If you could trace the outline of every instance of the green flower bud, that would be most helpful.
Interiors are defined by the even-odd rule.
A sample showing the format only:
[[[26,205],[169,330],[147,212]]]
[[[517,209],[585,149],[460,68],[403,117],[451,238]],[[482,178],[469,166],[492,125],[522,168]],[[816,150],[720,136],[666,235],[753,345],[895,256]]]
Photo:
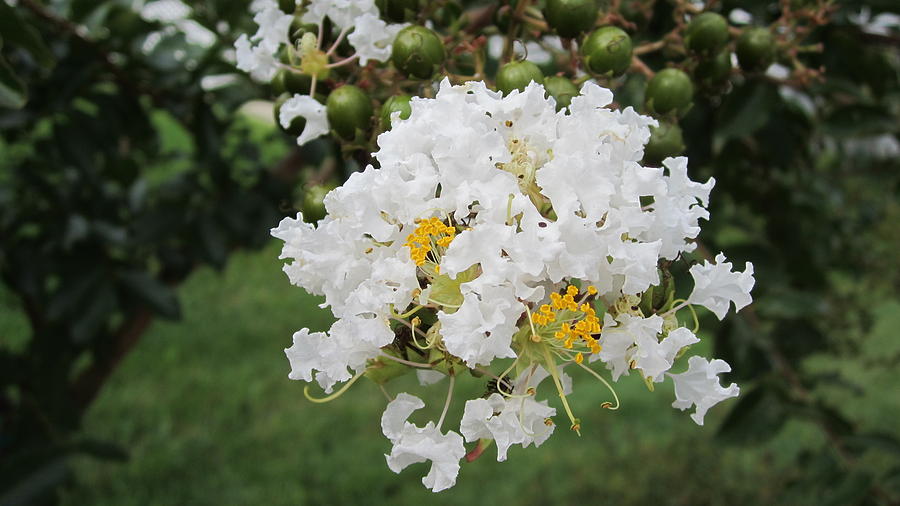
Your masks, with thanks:
[[[535,64],[525,60],[504,64],[498,71],[496,77],[496,86],[504,95],[508,95],[514,89],[521,91],[532,81],[542,84],[544,81],[544,77],[539,67]]]
[[[299,15],[294,17],[289,27],[288,33],[289,39],[292,45],[296,45],[301,39],[304,33],[311,33],[314,35],[318,36],[318,27],[316,24],[304,23]]]
[[[324,203],[324,199],[327,194],[337,186],[332,183],[326,183],[317,185],[307,188],[303,195],[302,206],[303,216],[304,220],[310,223],[315,223],[325,217],[326,213],[326,209]]]
[[[692,104],[693,85],[688,75],[679,69],[669,68],[657,73],[648,83],[646,93],[646,102],[648,109],[652,112],[663,115],[673,113],[680,115],[685,114]]]
[[[443,43],[436,33],[422,26],[412,25],[401,30],[394,41],[391,58],[395,66],[402,72],[421,79],[426,79],[432,76],[438,66],[442,64],[445,56]]]
[[[411,107],[410,102],[412,98],[408,95],[397,95],[389,98],[385,101],[381,109],[380,119],[383,130],[389,130],[391,127],[391,115],[395,112],[400,112],[400,118],[405,119],[409,118],[411,111]]]
[[[683,153],[685,147],[683,141],[682,129],[676,123],[660,122],[659,126],[650,128],[651,135],[648,143],[645,147],[644,156],[644,161],[655,164],[670,156],[677,156]]]
[[[556,100],[556,107],[557,111],[569,106],[573,97],[577,96],[579,92],[578,88],[567,78],[559,76],[552,76],[544,79],[544,85],[546,92]]]
[[[685,46],[693,52],[709,54],[718,50],[726,44],[729,38],[728,25],[724,17],[714,12],[704,12],[693,19],[686,30],[685,35]]]
[[[354,85],[345,85],[331,92],[326,101],[326,110],[327,118],[332,129],[345,139],[350,140],[356,138],[358,132],[366,132],[370,126],[373,110],[370,98],[364,91]]]
[[[711,89],[719,88],[727,82],[731,74],[732,66],[730,50],[725,49],[709,59],[704,59],[699,62],[694,71],[695,80],[702,88]]]
[[[606,26],[598,29],[591,33],[584,41],[581,52],[586,69],[593,74],[618,76],[622,74],[630,67],[632,58],[632,42],[630,36],[618,27]]]
[[[556,30],[560,37],[573,38],[595,26],[599,8],[596,0],[548,0],[544,12],[544,17],[550,27]]]
[[[280,120],[280,112],[283,105],[292,95],[285,93],[278,97],[273,110],[275,122],[278,127],[287,133],[292,136],[297,137],[302,133],[305,127],[306,121],[303,117],[297,116],[291,123],[288,128],[282,128]]]
[[[770,31],[765,28],[749,28],[744,31],[738,39],[736,46],[736,52],[741,68],[749,72],[764,71],[773,62],[775,54],[775,48],[774,39]]]
[[[376,4],[382,16],[389,21],[399,23],[412,20],[419,11],[420,5],[420,0],[376,0]]]

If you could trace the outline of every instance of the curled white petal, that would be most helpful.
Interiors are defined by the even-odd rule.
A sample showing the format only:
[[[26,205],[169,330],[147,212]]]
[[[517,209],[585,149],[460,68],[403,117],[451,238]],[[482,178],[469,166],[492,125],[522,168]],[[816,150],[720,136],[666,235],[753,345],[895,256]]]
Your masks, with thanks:
[[[703,425],[705,415],[709,408],[722,401],[739,395],[740,391],[739,387],[733,383],[727,387],[721,387],[718,375],[722,373],[731,371],[731,366],[719,358],[711,361],[698,356],[693,356],[688,360],[689,368],[686,372],[678,374],[669,374],[674,381],[676,399],[671,406],[683,410],[695,406],[695,412],[691,414],[691,418],[699,425]]]
[[[689,270],[694,280],[694,288],[691,294],[687,299],[689,303],[703,306],[710,310],[721,320],[725,317],[732,302],[737,312],[752,302],[751,291],[755,283],[753,275],[753,263],[747,262],[744,272],[732,272],[732,264],[726,261],[724,254],[720,253],[715,257],[715,263],[705,262],[701,264],[695,264]]]
[[[301,117],[305,120],[305,125],[302,132],[297,139],[297,143],[301,146],[313,139],[319,137],[328,133],[330,129],[326,114],[326,107],[308,95],[295,94],[295,95],[283,103],[279,115],[279,121],[282,127],[288,128],[296,118]]]
[[[427,475],[422,480],[423,484],[435,493],[451,487],[455,484],[460,466],[459,461],[465,454],[462,436],[451,431],[443,435],[433,422],[429,422],[421,428],[407,421],[412,412],[425,406],[423,401],[406,393],[402,393],[389,403],[382,417],[382,431],[394,443],[390,454],[385,455],[389,468],[397,474],[410,464],[431,461],[432,465]]]
[[[377,14],[367,13],[355,20],[353,32],[347,37],[348,41],[355,49],[361,65],[366,65],[369,60],[373,60],[381,62],[386,61],[390,58],[394,39],[399,31],[408,24],[388,24],[381,20]]]

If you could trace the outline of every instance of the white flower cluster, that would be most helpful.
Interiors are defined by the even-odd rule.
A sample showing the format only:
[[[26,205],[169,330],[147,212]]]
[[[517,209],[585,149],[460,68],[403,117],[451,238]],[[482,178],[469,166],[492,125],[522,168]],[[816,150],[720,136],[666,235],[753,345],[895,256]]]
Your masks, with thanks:
[[[365,65],[369,60],[385,61],[390,57],[393,40],[405,24],[387,24],[379,18],[379,11],[372,0],[311,0],[301,18],[302,22],[320,25],[327,16],[343,33],[353,30],[347,38],[355,50],[361,64]],[[271,82],[279,68],[278,52],[283,45],[290,45],[288,31],[295,16],[282,12],[275,0],[257,0],[254,4],[256,12],[254,19],[258,26],[257,32],[252,37],[242,34],[235,43],[237,67],[251,74],[254,79],[261,82]]]
[[[751,302],[752,265],[737,273],[721,254],[714,261],[690,267],[695,289],[684,301],[674,300],[673,285],[660,276],[661,268],[693,250],[714,180],[701,184],[688,179],[686,158],[668,158],[660,169],[639,164],[654,120],[630,109],[611,110],[612,92],[588,81],[568,108],[560,111],[537,83],[503,97],[477,81],[454,87],[445,79],[434,99],[413,98],[411,115],[378,138],[377,167],[369,166],[324,198],[328,215],[314,226],[300,217],[284,219],[271,233],[285,242],[281,257],[291,261],[283,267],[292,283],[324,298],[337,320],[327,333],[300,330],[287,350],[292,379],[316,382],[329,393],[339,384],[391,363],[448,374],[451,392],[460,370],[492,378],[490,396],[466,401],[459,433],[441,429],[451,398],[449,394],[439,421],[420,427],[406,420],[425,403],[404,392],[389,403],[382,420],[383,431],[393,445],[387,464],[397,473],[409,464],[429,460],[434,464],[422,483],[436,492],[454,485],[465,442],[496,441],[499,460],[505,460],[510,445],[539,446],[553,433],[556,408],[536,399],[540,385],[557,392],[574,431],[581,429],[565,397],[572,393],[571,379],[561,368],[580,368],[606,383],[588,364],[600,361],[615,380],[636,370],[650,384],[672,378],[678,409],[696,408],[691,416],[700,426],[709,407],[739,393],[737,384],[722,388],[718,375],[731,369],[724,361],[691,356],[686,373],[669,373],[678,358],[699,339],[675,317],[680,309],[699,304],[723,318],[732,303],[737,311]],[[666,295],[659,303],[645,304],[653,291]]]

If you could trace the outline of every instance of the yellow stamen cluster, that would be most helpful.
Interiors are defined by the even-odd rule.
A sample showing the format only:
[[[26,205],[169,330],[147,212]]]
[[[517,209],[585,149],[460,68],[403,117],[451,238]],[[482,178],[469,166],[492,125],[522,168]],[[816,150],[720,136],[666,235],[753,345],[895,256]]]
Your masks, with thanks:
[[[435,247],[445,248],[449,246],[456,234],[456,228],[446,225],[439,218],[433,217],[426,220],[417,221],[418,226],[407,238],[405,245],[410,248],[410,255],[418,267],[425,263],[428,253],[434,251]],[[433,256],[432,260],[438,263],[439,259]],[[436,267],[436,272],[439,272],[439,267]]]
[[[554,293],[550,295],[552,306],[546,304],[540,307],[531,317],[533,323],[538,326],[548,326],[559,318],[562,322],[558,330],[553,333],[554,337],[562,342],[562,347],[566,349],[573,349],[576,345],[580,348],[586,348],[592,353],[598,353],[602,348],[594,336],[601,331],[600,321],[591,305],[587,303],[579,303],[574,299],[579,293],[579,289],[573,285],[568,285],[565,295]],[[597,289],[590,285],[587,289],[587,294],[597,294]],[[575,355],[575,361],[580,364],[583,360],[583,356],[580,352]],[[573,314],[557,314],[565,311]]]

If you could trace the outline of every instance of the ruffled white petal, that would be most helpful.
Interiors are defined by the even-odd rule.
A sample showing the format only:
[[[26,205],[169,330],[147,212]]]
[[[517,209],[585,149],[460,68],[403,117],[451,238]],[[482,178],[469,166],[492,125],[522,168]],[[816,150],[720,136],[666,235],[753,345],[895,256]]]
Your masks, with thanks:
[[[694,280],[694,288],[691,294],[687,299],[689,303],[703,306],[710,310],[721,320],[725,317],[732,302],[736,312],[752,302],[751,291],[755,283],[752,263],[747,261],[744,272],[732,272],[732,263],[725,261],[725,254],[719,253],[715,258],[715,263],[705,262],[701,264],[695,264],[689,270]]]
[[[423,484],[435,493],[451,487],[455,484],[460,466],[459,461],[465,454],[462,436],[451,431],[444,435],[431,421],[421,428],[407,421],[412,412],[423,407],[424,403],[418,398],[406,393],[402,393],[389,403],[382,417],[382,429],[384,434],[393,444],[391,453],[386,455],[388,467],[397,474],[410,464],[431,461],[432,465],[428,473],[422,480]]]
[[[326,107],[310,96],[296,94],[283,103],[280,110],[279,121],[282,127],[288,128],[296,118],[301,117],[305,120],[305,125],[303,130],[297,140],[297,144],[301,146],[313,139],[327,134],[330,129],[326,114]]]
[[[739,387],[733,383],[727,387],[721,387],[718,374],[732,371],[730,365],[720,359],[710,361],[697,355],[689,358],[689,368],[686,372],[678,374],[669,374],[674,381],[676,399],[671,406],[683,410],[695,405],[695,412],[691,414],[691,418],[699,425],[703,425],[705,415],[709,408],[722,401],[739,395],[740,391]]]

